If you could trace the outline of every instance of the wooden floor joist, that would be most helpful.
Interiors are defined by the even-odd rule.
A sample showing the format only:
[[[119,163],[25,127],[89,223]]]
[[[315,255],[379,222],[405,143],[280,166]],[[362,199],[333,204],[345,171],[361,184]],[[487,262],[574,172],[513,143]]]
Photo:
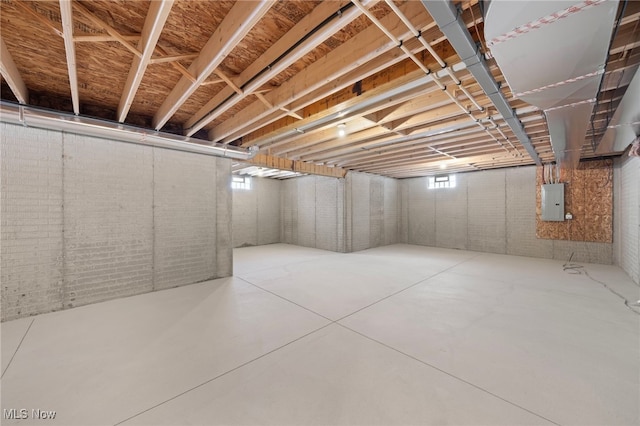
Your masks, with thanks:
[[[307,162],[293,160],[262,154],[258,154],[252,159],[247,162],[249,163],[258,166],[290,171],[295,172],[340,178],[345,177],[347,171],[345,169],[338,167],[330,167],[323,165],[319,165]]]

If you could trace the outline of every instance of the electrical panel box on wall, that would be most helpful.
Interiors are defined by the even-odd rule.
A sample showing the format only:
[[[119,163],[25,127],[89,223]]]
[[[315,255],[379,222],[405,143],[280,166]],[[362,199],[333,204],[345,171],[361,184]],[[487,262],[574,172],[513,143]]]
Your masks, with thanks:
[[[542,203],[542,221],[564,221],[564,184],[560,183],[561,184],[543,184],[542,187],[541,197]]]

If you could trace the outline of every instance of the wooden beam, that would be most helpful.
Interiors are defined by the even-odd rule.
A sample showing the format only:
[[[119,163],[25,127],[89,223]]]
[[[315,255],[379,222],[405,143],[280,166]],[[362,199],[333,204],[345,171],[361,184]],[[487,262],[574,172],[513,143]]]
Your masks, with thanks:
[[[193,82],[186,78],[182,77],[164,101],[155,115],[153,121],[153,127],[157,130],[161,129],[164,125],[184,103],[222,62],[231,51],[237,46],[260,19],[264,16],[274,3],[268,0],[261,0],[254,3],[239,2],[235,4],[207,42],[200,53],[199,57],[195,59],[189,68],[189,73],[195,76],[197,81]]]
[[[75,47],[73,39],[73,28],[72,5],[72,0],[59,0],[60,10],[63,29],[63,35],[68,73],[73,109],[74,112],[77,116],[80,112],[79,105],[79,96],[77,75]]]
[[[263,154],[259,154],[247,162],[248,163],[259,166],[302,173],[342,178],[346,175],[346,170],[339,167],[332,167],[299,161],[292,160]]]
[[[327,1],[321,3],[310,13],[300,20],[297,24],[275,43],[259,58],[240,74],[238,80],[241,86],[251,81],[250,87],[244,89],[244,94],[235,94],[229,90],[223,90],[215,96],[185,123],[186,134],[190,136],[231,108],[247,96],[330,37],[358,17],[360,13],[354,8],[349,9],[328,24],[323,25],[318,31],[314,31],[310,38],[304,38],[306,34],[315,28],[336,13],[343,6],[342,2]],[[282,58],[283,54],[295,45],[295,49]]]
[[[386,52],[396,48],[395,44],[375,26],[370,26],[331,51],[326,55],[305,68],[279,87],[268,94],[267,98],[274,107],[269,109],[260,102],[255,102],[236,114],[233,118],[222,123],[210,131],[210,139],[217,142],[222,140],[236,131],[255,123],[281,107],[289,105],[298,99],[324,86],[350,71],[358,69],[364,64]],[[433,21],[420,2],[407,2],[402,5],[403,12],[411,19],[422,19],[419,25],[420,28]],[[397,16],[391,14],[384,17],[382,21],[389,30],[399,39],[404,39],[412,36],[410,32],[404,25]],[[298,105],[293,109],[300,109]],[[331,86],[335,91],[335,85]]]
[[[228,77],[219,69],[217,69],[214,73],[229,86],[232,90],[241,95],[243,94],[243,91]]]
[[[285,152],[292,153],[287,155],[294,158],[301,148],[305,155],[337,147],[348,147],[364,140],[378,137],[399,130],[405,130],[418,125],[424,127],[427,123],[439,120],[462,112],[451,100],[434,86],[433,90],[400,104],[385,104],[381,106],[387,118],[379,121],[381,126],[376,125],[375,122],[366,121],[357,126],[350,134],[348,140],[336,140],[335,133],[330,130],[305,134],[303,138],[292,138],[284,143],[287,147],[275,151],[280,155]],[[411,115],[420,110],[431,109],[424,113],[416,115]],[[279,145],[277,144],[268,145],[270,150]],[[390,118],[396,120],[389,123],[384,123]],[[366,132],[362,132],[367,129],[376,129]],[[375,116],[376,111],[368,115]],[[400,121],[402,117],[406,117],[402,123]]]
[[[296,77],[301,78],[301,73],[306,72],[306,83],[313,83],[315,77],[306,69],[270,93],[269,99],[272,103],[274,94],[287,94],[285,89],[294,96],[282,103],[292,110],[299,110],[323,99],[339,90],[349,88],[354,84],[403,60],[405,54],[399,49],[393,49],[393,45],[386,49],[377,49],[378,55],[371,59],[362,59],[353,55],[350,49],[338,50],[348,46],[357,48],[357,44],[349,40],[329,54],[335,53],[340,58],[348,58],[358,64],[354,68],[338,76],[326,76],[320,68],[313,74],[326,77],[326,83],[313,87],[309,84],[310,91],[305,90],[305,82],[301,81],[300,93],[291,87],[292,82]],[[236,114],[235,118],[242,116],[244,120],[232,122],[228,120],[220,124],[210,132],[210,138],[227,143],[242,137],[246,140],[252,139],[251,133],[262,127],[269,125],[284,116],[276,110],[266,110],[262,104],[255,102],[242,111]],[[422,10],[416,10],[416,17],[411,19],[417,29],[421,29],[423,37],[427,39],[443,58],[458,58],[429,15]],[[425,49],[423,45],[407,34],[408,38],[398,37],[404,40],[404,44],[415,54]],[[463,18],[469,27],[473,25],[470,13],[467,6]],[[413,2],[407,2],[408,6],[404,4],[399,8],[405,11],[405,15],[412,16],[406,10]],[[371,37],[367,37],[362,43],[367,43],[376,39],[376,34],[371,32]],[[384,40],[388,42],[388,38],[383,36]],[[476,3],[474,10],[478,8]],[[475,16],[481,16],[478,12]],[[229,127],[235,124],[234,128]]]
[[[101,28],[113,37],[132,53],[139,58],[141,56],[141,52],[138,50],[126,39],[117,31],[105,22],[96,16],[81,3],[77,1],[74,1],[73,4],[77,10],[93,23],[95,25]]]
[[[433,81],[420,70],[416,70],[385,84],[379,86],[347,101],[308,117],[295,123],[279,128],[278,130],[246,143],[255,144],[259,146],[270,146],[282,140],[288,141],[287,135],[293,135],[297,129],[303,129],[307,132],[321,130],[329,126],[363,114],[378,110],[386,106],[401,103],[427,92],[433,91]]]
[[[118,41],[116,38],[108,34],[103,35],[76,35],[72,38],[74,42],[111,42]],[[137,42],[139,41],[141,36],[138,34],[122,34],[122,38],[128,41]]]
[[[254,92],[253,95],[254,95],[269,108],[273,107],[261,92]],[[289,110],[285,108],[281,108],[279,109],[287,114],[287,115],[299,120],[303,120],[303,117],[296,113]]]
[[[0,71],[2,76],[7,82],[10,88],[18,100],[21,104],[29,104],[29,92],[22,78],[2,37],[0,35]]]
[[[347,126],[348,138],[342,138],[338,137],[337,127],[332,126],[311,134],[305,134],[295,135],[285,141],[268,146],[268,148],[273,154],[282,156],[286,153],[286,157],[297,159],[296,157],[307,150],[320,145],[331,144],[336,147],[343,146],[346,144],[350,144],[365,137],[370,138],[389,133],[386,129],[382,129],[377,126],[372,126],[370,122],[365,119],[356,118],[346,122]]]
[[[166,63],[185,60],[192,60],[197,58],[198,54],[184,54],[180,55],[165,55],[152,58],[149,63],[154,64]]]
[[[175,0],[162,0],[160,1],[152,1],[145,19],[138,48],[142,50],[142,56],[134,56],[118,107],[117,116],[119,122],[124,122],[132,104],[143,77],[150,62],[158,40]]]
[[[176,61],[170,61],[169,64],[191,82],[195,83],[196,79],[183,65]],[[156,48],[161,55],[169,56],[168,52],[161,46],[157,44]]]

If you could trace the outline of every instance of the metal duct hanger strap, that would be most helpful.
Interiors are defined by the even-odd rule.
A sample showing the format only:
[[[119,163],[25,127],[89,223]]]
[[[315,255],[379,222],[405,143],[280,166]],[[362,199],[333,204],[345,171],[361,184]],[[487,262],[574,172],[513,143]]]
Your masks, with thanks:
[[[220,144],[210,145],[201,144],[198,139],[153,131],[113,122],[55,112],[51,112],[35,108],[2,101],[0,105],[0,113],[1,121],[31,127],[51,129],[123,142],[156,147],[200,154],[242,160],[249,160],[257,154],[259,149],[256,145],[248,149]]]

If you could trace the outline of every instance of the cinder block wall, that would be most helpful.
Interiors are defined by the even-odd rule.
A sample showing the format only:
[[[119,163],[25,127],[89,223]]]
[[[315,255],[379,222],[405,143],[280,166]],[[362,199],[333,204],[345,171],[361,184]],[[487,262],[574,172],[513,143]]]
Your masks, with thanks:
[[[363,173],[350,172],[344,179],[318,176],[307,176],[288,180],[281,182],[281,242],[339,252],[351,252],[399,242],[399,217],[400,203],[399,182],[394,179]]]
[[[261,245],[276,243],[280,242],[280,233],[281,211],[280,202],[282,181],[257,177],[251,177],[251,189],[233,189],[233,247],[239,247]]]
[[[402,195],[400,233],[402,242],[422,245],[566,260],[573,254],[573,261],[613,264],[613,244],[572,241],[537,240],[535,226],[536,199],[535,166],[457,174],[457,188],[441,189],[427,189],[427,178],[403,179],[400,184]]]
[[[616,159],[614,166],[614,262],[623,269],[640,286],[640,158],[628,157]]]
[[[340,252],[345,252],[344,235],[345,214],[344,209],[344,179],[319,176],[305,176],[281,181],[281,232],[280,241],[285,243]]]
[[[2,232],[0,237],[2,296],[2,321],[6,320],[231,275],[232,271],[230,160],[139,146],[77,135],[0,123],[1,141]]]
[[[352,252],[399,242],[399,213],[400,205],[399,182],[395,179],[365,173],[349,172],[345,178],[346,212],[346,252]]]

